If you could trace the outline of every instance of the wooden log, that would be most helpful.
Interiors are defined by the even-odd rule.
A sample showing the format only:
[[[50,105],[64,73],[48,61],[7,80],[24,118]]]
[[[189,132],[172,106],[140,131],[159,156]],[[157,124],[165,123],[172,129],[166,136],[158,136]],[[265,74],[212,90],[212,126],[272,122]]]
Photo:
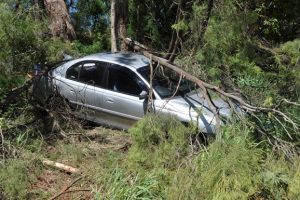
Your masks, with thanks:
[[[71,173],[77,173],[79,170],[76,168],[60,163],[49,160],[45,159],[47,160],[43,160],[42,163],[45,165],[57,168],[66,172]]]

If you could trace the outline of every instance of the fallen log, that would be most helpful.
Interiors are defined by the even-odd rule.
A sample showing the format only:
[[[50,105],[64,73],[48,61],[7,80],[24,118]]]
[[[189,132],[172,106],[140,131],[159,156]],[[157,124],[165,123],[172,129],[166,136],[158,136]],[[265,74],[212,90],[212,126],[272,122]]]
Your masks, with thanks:
[[[66,172],[71,173],[77,173],[79,170],[76,168],[60,163],[49,160],[45,159],[47,160],[43,160],[42,163],[45,165],[57,168]]]

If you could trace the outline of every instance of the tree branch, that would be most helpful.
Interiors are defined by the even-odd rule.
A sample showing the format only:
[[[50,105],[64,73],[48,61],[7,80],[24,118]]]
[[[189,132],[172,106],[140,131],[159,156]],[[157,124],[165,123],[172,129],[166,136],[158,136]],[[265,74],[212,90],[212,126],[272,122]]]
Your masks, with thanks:
[[[183,76],[187,80],[196,83],[202,91],[204,96],[208,103],[209,107],[215,116],[216,118],[217,126],[219,126],[220,122],[218,108],[214,104],[210,96],[209,91],[214,92],[226,98],[233,103],[238,105],[240,108],[246,112],[258,113],[258,112],[267,114],[271,113],[281,118],[292,126],[295,131],[299,130],[298,124],[290,117],[285,113],[277,109],[280,105],[273,108],[268,108],[257,106],[252,105],[248,103],[240,97],[224,91],[217,86],[207,83],[188,73],[183,70],[165,59],[154,55],[150,53],[142,46],[141,46],[130,38],[126,38],[125,41],[127,45],[131,45],[135,51],[139,51],[145,56],[154,61],[157,62],[163,66],[168,68]],[[294,105],[299,105],[298,103],[294,103],[287,100],[281,100],[284,102]],[[284,126],[282,122],[280,125]]]

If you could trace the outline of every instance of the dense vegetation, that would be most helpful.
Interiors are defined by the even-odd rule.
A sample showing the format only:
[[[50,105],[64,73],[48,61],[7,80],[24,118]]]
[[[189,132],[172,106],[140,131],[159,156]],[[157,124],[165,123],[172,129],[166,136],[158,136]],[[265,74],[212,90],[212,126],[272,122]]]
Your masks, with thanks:
[[[62,114],[60,110],[53,116],[46,116],[40,111],[26,94],[8,107],[0,108],[0,199],[43,199],[48,198],[65,188],[66,182],[80,175],[67,175],[62,172],[44,167],[40,161],[44,158],[67,163],[80,169],[83,175],[81,186],[91,190],[86,193],[72,193],[67,198],[76,197],[102,199],[300,199],[300,163],[299,154],[300,130],[296,128],[300,123],[300,11],[300,1],[292,0],[283,1],[277,0],[214,0],[196,1],[174,0],[128,0],[128,12],[127,35],[162,54],[168,52],[170,56],[166,56],[190,73],[229,92],[237,93],[253,105],[271,108],[277,108],[294,119],[295,126],[277,118],[271,113],[259,113],[247,116],[245,120],[233,119],[233,123],[223,127],[217,137],[204,139],[196,133],[195,127],[183,125],[175,119],[167,119],[160,116],[150,115],[141,120],[127,132],[123,132],[104,128],[96,128],[93,136],[83,133],[92,131],[84,129],[80,123]],[[65,1],[77,38],[54,37],[49,30],[50,17],[44,10],[43,1],[19,0],[0,1],[0,103],[12,89],[25,83],[29,78],[27,74],[32,70],[34,64],[43,62],[54,63],[62,59],[64,53],[78,56],[110,50],[110,0],[87,0]],[[49,124],[59,120],[60,130],[49,129]],[[68,136],[63,138],[59,131]],[[131,145],[127,148],[127,139]],[[81,137],[74,133],[82,133]]]

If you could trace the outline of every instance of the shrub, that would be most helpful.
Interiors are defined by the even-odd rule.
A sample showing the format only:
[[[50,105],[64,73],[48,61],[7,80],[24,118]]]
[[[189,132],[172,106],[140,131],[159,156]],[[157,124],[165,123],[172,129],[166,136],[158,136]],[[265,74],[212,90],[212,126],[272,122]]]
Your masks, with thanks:
[[[3,188],[5,195],[14,199],[24,199],[27,193],[27,188],[29,184],[29,179],[27,175],[27,171],[26,167],[28,164],[28,162],[24,160],[13,159],[9,160],[5,163],[0,165],[1,170],[0,171],[0,188]]]
[[[174,118],[168,117],[164,117],[156,115],[148,115],[147,117],[141,120],[134,126],[129,130],[129,132],[133,138],[134,143],[129,153],[129,164],[137,164],[142,166],[146,168],[151,168],[155,166],[164,166],[170,168],[174,167],[178,164],[183,157],[187,155],[188,151],[189,137],[193,131],[191,128],[185,126],[180,122]]]
[[[107,193],[104,199],[111,199],[115,200],[120,199],[129,200],[142,199],[146,200],[157,199],[164,199],[164,191],[162,187],[158,177],[154,173],[140,174],[139,173],[135,174],[125,174],[121,169],[116,168],[111,175],[111,177],[109,180],[109,184],[107,189]]]
[[[262,158],[262,151],[256,147],[252,141],[250,140],[248,135],[250,131],[248,128],[239,125],[235,125],[224,129],[222,133],[222,137],[220,141],[213,142],[206,151],[201,152],[196,158],[192,159],[173,175],[174,179],[168,190],[168,198],[171,199],[247,199],[258,190],[260,179],[258,171],[261,169],[260,163]]]
[[[300,165],[298,161],[296,165],[296,170],[295,174],[292,175],[290,181],[289,179],[288,194],[289,199],[300,199]]]

